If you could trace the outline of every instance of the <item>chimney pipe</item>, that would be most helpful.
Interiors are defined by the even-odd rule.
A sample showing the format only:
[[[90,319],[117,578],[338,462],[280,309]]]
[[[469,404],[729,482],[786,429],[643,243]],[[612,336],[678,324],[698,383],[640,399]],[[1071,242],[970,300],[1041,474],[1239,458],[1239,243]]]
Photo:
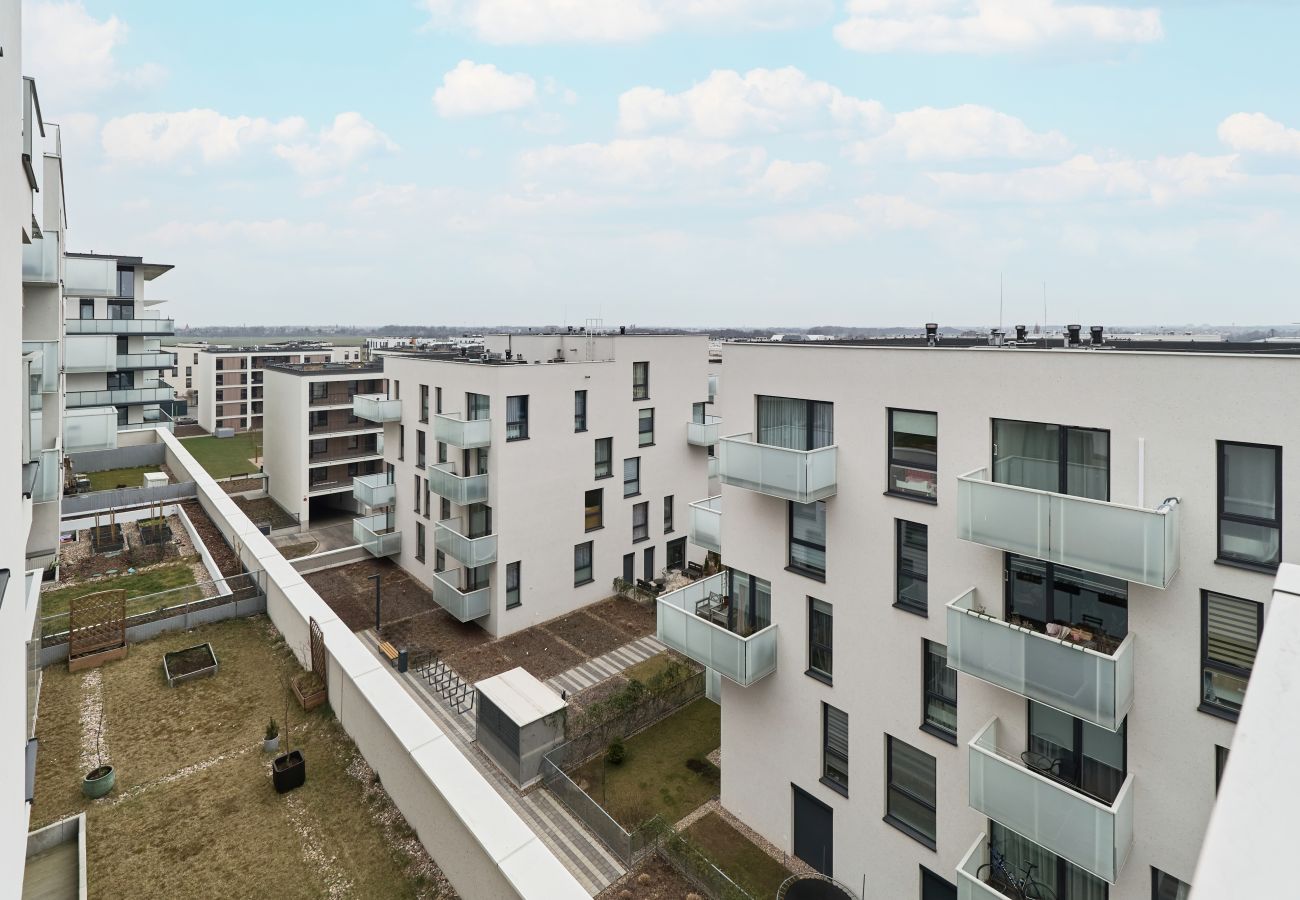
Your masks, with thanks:
[[[1080,339],[1081,325],[1075,324],[1067,325],[1067,346],[1075,347],[1080,346]]]
[[[925,327],[927,344],[930,346],[937,346],[939,341],[938,329],[939,327],[937,323],[926,323]]]
[[[1099,346],[1104,343],[1103,338],[1103,326],[1090,326],[1091,342],[1092,346]]]
[[[1019,342],[1024,342],[1027,338],[1027,325],[1015,325],[1016,341]]]

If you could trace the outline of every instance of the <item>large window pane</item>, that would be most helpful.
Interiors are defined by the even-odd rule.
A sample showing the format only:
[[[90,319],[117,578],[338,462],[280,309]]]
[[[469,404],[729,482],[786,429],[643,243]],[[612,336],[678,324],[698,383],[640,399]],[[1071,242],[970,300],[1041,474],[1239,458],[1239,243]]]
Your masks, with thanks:
[[[1257,649],[1261,627],[1262,606],[1256,602],[1205,591],[1203,595],[1203,666],[1202,707],[1234,717],[1239,713]]]
[[[819,401],[759,395],[755,398],[757,402],[757,441],[762,444],[800,450],[810,450],[834,444],[833,413],[833,403]]]
[[[929,727],[955,737],[957,728],[957,672],[946,665],[946,646],[926,640],[923,644],[924,654],[924,722]]]
[[[809,643],[809,672],[822,676],[828,681],[833,675],[833,618],[831,605],[809,597],[808,639]]]
[[[1281,448],[1219,442],[1219,556],[1224,559],[1273,567],[1281,561],[1281,486],[1279,482]]]
[[[846,793],[849,785],[848,759],[849,747],[849,722],[847,713],[827,704],[823,704],[823,769],[822,778],[832,786]]]
[[[935,841],[936,797],[936,765],[935,758],[891,736],[887,740],[887,803],[886,818],[902,826],[918,838],[932,845]]]
[[[922,615],[928,615],[928,530],[926,525],[897,519],[896,548],[896,592],[895,605]]]
[[[790,521],[789,566],[820,577],[825,575],[826,508],[824,502],[819,501],[809,504],[790,503]]]
[[[994,450],[993,481],[1054,492],[1060,491],[1060,438],[1058,425],[994,419]]]
[[[930,412],[890,409],[889,414],[890,435],[889,452],[889,472],[888,491],[934,499],[937,493],[937,414]]]

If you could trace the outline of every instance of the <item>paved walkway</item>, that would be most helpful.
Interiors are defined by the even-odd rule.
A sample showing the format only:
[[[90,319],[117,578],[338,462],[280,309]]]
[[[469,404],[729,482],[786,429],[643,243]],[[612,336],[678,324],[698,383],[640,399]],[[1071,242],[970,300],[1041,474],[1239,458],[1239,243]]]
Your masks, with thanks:
[[[653,636],[647,636],[584,663],[549,679],[546,683],[558,692],[563,691],[573,694],[609,678],[642,661],[665,651],[666,647]]]
[[[551,792],[539,786],[522,796],[494,765],[483,758],[475,746],[473,713],[458,715],[424,683],[415,669],[399,675],[390,665],[389,669],[404,687],[428,712],[441,729],[457,743],[467,758],[593,896],[627,871],[616,858],[572,816]],[[387,662],[378,652],[378,643],[371,629],[357,634],[373,654]]]

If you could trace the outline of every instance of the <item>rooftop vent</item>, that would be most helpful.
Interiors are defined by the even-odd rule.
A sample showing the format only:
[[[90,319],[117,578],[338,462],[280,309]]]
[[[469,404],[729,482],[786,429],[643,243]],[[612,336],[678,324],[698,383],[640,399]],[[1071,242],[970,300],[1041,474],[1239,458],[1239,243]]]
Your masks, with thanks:
[[[1027,339],[1027,334],[1028,330],[1026,325],[1016,325],[1015,328],[1016,337],[1015,339],[1017,343],[1025,342]]]
[[[1080,339],[1081,325],[1075,324],[1067,325],[1067,330],[1066,345],[1072,347],[1078,347],[1081,343]]]
[[[619,329],[619,334],[621,335],[625,335],[626,333],[626,326],[620,326]]]
[[[1090,326],[1091,342],[1091,346],[1099,346],[1104,343],[1103,336],[1103,326]]]
[[[937,346],[939,342],[938,323],[926,323],[925,327],[926,331],[926,341],[929,346]]]
[[[1000,347],[1005,346],[1005,332],[998,329],[991,329],[988,341],[989,346]]]

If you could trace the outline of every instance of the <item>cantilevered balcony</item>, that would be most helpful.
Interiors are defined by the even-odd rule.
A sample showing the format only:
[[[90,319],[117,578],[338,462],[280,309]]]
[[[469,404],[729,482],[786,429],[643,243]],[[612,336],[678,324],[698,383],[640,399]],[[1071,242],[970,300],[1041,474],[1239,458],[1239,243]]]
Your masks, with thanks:
[[[656,604],[658,639],[669,647],[714,670],[741,686],[748,686],[775,671],[777,663],[777,625],[770,624],[751,632],[729,615],[726,603],[727,575],[723,572],[659,597]]]
[[[1134,694],[1134,637],[1131,633],[1120,642],[1109,641],[1099,635],[1076,635],[1074,629],[1057,626],[1058,635],[1051,635],[1003,620],[981,607],[978,592],[972,588],[947,604],[947,662],[950,667],[994,685],[1112,731],[1118,730],[1132,705]]]
[[[488,501],[488,474],[483,474],[468,476],[460,476],[456,474],[455,463],[443,463],[428,467],[427,473],[431,490],[451,503],[462,506]]]
[[[999,747],[999,720],[994,716],[968,744],[969,804],[973,809],[1044,848],[1110,883],[1115,883],[1131,849],[1133,840],[1133,774],[1128,775],[1111,803],[1097,799],[1045,773],[1027,767],[1019,755]]]
[[[39,393],[52,393],[58,391],[60,382],[59,343],[55,341],[22,341],[22,350],[24,355],[31,354],[31,365],[30,374],[39,376]]]
[[[370,475],[353,477],[353,495],[356,500],[371,509],[392,505],[395,501],[395,485],[389,473],[384,472]]]
[[[353,398],[353,413],[358,417],[374,422],[384,423],[401,421],[401,401],[397,399],[391,399],[382,394],[356,394]]]
[[[64,368],[67,373],[105,372],[115,371],[117,364],[116,341],[113,335],[85,335],[83,336],[69,336],[65,339],[64,356]]]
[[[61,495],[63,483],[62,474],[62,450],[57,447],[49,449],[41,450],[39,456],[39,468],[36,475],[36,480],[31,496],[34,503],[42,503],[58,500]]]
[[[148,335],[165,336],[174,334],[174,320],[158,318],[107,318],[103,319],[66,319],[66,333],[70,335],[104,334],[121,335]],[[73,293],[65,288],[65,294]]]
[[[718,456],[710,456],[708,459],[708,478],[718,478],[720,474],[720,468]]]
[[[401,550],[401,534],[392,527],[390,517],[384,513],[365,517],[359,517],[353,520],[353,539],[374,556],[381,557],[393,555]]]
[[[117,409],[113,406],[66,409],[63,426],[63,438],[65,451],[71,453],[76,452],[117,448],[118,427],[117,420]]]
[[[470,449],[489,446],[491,442],[491,419],[464,420],[460,413],[434,414],[434,440],[462,449]]]
[[[160,352],[116,354],[115,363],[117,370],[137,370],[168,369],[173,368],[176,364],[176,354],[169,352]]]
[[[990,481],[987,469],[978,469],[958,477],[958,537],[979,544],[1159,588],[1167,587],[1179,569],[1179,509],[1177,499],[1167,500],[1154,510]]]
[[[721,554],[720,534],[721,524],[721,495],[689,504],[688,535],[690,542],[706,550]]]
[[[68,391],[65,396],[65,404],[66,408],[97,407],[108,405],[126,405],[163,402],[174,399],[174,389],[160,382],[155,382],[139,387],[102,390]]]
[[[834,496],[837,491],[837,447],[833,445],[812,450],[797,450],[754,442],[751,434],[739,434],[720,438],[717,445],[720,462],[719,474],[723,483],[803,504]]]
[[[687,423],[687,440],[690,445],[706,447],[716,445],[720,438],[721,416],[706,415],[699,421],[693,420]]]
[[[22,279],[24,284],[53,286],[58,284],[59,232],[46,231],[43,237],[35,239],[29,244],[23,244],[22,265]]]
[[[117,260],[110,258],[91,258],[66,256],[64,268],[64,295],[70,297],[112,297],[117,295],[118,286],[117,271]]]
[[[434,530],[435,548],[467,567],[474,568],[496,561],[497,556],[497,535],[490,534],[472,538],[461,533],[462,525],[459,519],[452,518],[436,522]]]
[[[488,615],[490,611],[490,586],[485,586],[474,589],[462,590],[459,586],[462,582],[460,569],[433,573],[433,597],[435,602],[460,622],[468,622]]]

